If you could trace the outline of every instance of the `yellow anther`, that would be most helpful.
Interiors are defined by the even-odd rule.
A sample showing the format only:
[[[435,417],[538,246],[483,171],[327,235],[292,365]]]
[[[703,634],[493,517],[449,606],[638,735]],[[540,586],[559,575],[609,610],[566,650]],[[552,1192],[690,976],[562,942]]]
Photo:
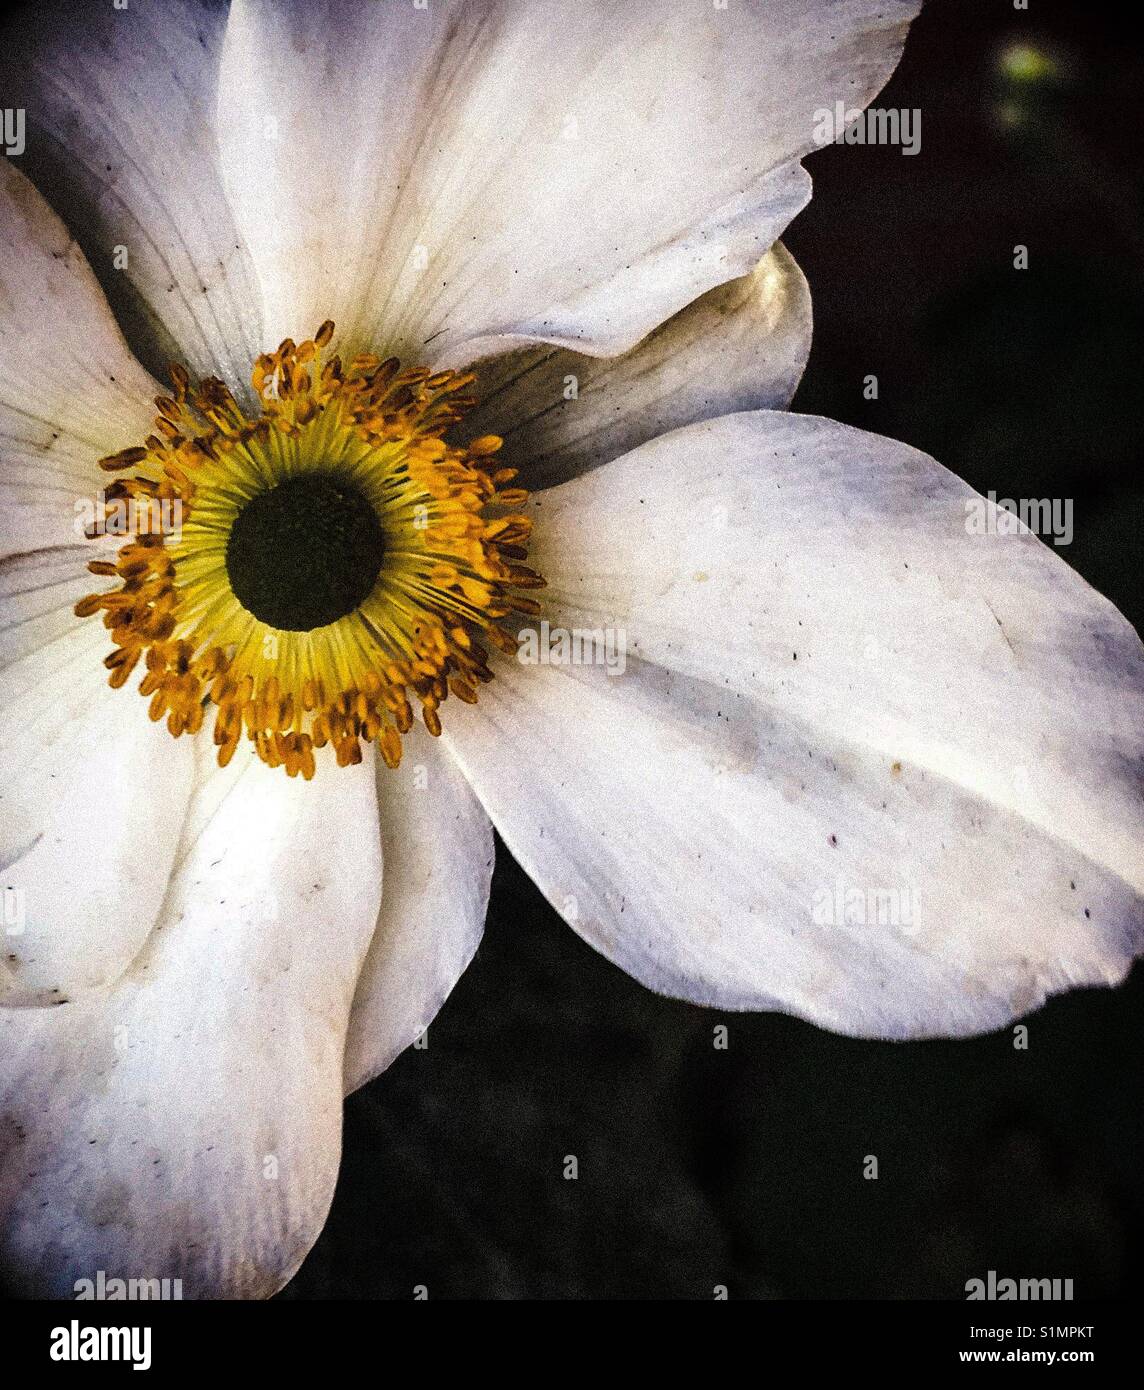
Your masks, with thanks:
[[[444,436],[474,402],[462,392],[475,380],[470,374],[401,367],[396,359],[360,354],[345,369],[337,356],[326,357],[335,326],[327,320],[310,341],[288,340],[253,364],[252,382],[262,413],[248,419],[225,384],[214,378],[194,384],[183,366],[170,367],[171,395],[157,398],[156,434],[98,462],[109,473],[135,472],[110,484],[106,495],[161,503],[181,509],[178,528],[135,533],[114,562],[91,561],[90,571],[118,581],[118,588],[81,599],[74,611],[84,617],[101,613],[115,645],[105,662],[112,686],[123,686],[142,659],[141,692],[173,736],[198,732],[212,708],[218,762],[225,767],[245,736],[266,763],[307,779],[315,774],[314,750],[330,744],[340,767],[361,762],[363,742],[375,742],[386,765],[396,767],[418,703],[428,732],[441,733],[439,708],[448,694],[475,703],[480,683],[491,679],[488,647],[514,653],[516,640],[500,623],[512,613],[535,613],[539,606],[518,591],[542,586],[541,576],[521,564],[532,522],[520,513],[526,490],[503,487],[517,475],[494,460],[502,441],[492,434],[455,447]],[[309,630],[273,629],[238,602],[227,569],[227,543],[236,518],[252,499],[306,473],[332,475],[369,501],[385,544],[373,590],[346,616]]]

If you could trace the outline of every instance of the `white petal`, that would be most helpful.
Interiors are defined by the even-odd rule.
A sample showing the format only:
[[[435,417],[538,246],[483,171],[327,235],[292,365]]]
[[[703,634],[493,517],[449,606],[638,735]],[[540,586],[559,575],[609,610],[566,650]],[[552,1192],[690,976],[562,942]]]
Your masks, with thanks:
[[[200,793],[202,827],[187,850],[159,930],[127,978],[105,995],[47,1011],[9,1010],[0,1014],[0,1053],[9,1130],[22,1138],[3,1150],[0,1183],[4,1256],[23,1286],[58,1296],[73,1294],[74,1282],[105,1270],[107,1278],[182,1278],[184,1296],[248,1297],[272,1293],[296,1270],[324,1222],[339,1162],[344,1039],[356,980],[377,914],[381,874],[373,767],[339,770],[325,764],[308,785],[248,759],[239,771],[214,772]]]
[[[407,737],[405,752],[400,768],[391,771],[378,759],[379,816],[385,864],[384,890],[378,922],[358,985],[346,1046],[345,1089],[347,1094],[387,1068],[396,1056],[424,1033],[474,955],[482,936],[494,858],[492,825],[450,756],[426,734]]]
[[[753,408],[783,409],[792,401],[810,351],[812,316],[809,287],[792,256],[778,243],[750,274],[710,291],[653,332],[631,352],[617,358],[594,358],[551,347],[534,348],[486,360],[480,365],[474,392],[481,403],[463,423],[468,438],[495,432],[505,438],[504,461],[521,470],[521,483],[532,489],[556,484],[625,453],[662,433],[700,419]]]
[[[552,583],[545,595],[552,623],[588,629],[613,621],[627,634],[627,671],[506,665],[472,709],[450,711],[445,733],[508,846],[583,936],[653,989],[731,1008],[780,1008],[847,1033],[896,1037],[970,1033],[999,1025],[1068,986],[1120,981],[1144,938],[1144,800],[1141,795],[1144,648],[1124,618],[1032,535],[969,534],[966,505],[981,502],[964,483],[909,447],[823,421],[762,412],[690,426],[538,498],[534,559]]]
[[[795,161],[813,148],[817,113],[839,100],[862,105],[882,86],[897,61],[916,0],[758,0],[721,9],[684,0],[665,6],[593,0],[436,0],[428,7],[234,0],[220,69],[219,140],[228,190],[263,286],[269,337],[299,336],[330,316],[350,349],[368,346],[452,366],[529,341],[553,342],[595,355],[623,352],[705,290],[751,270],[809,196],[809,182]]]
[[[136,352],[151,371],[164,379],[167,362],[181,361],[195,373],[220,375],[237,391],[248,390],[253,357],[265,348],[261,331],[261,302],[252,268],[222,191],[212,124],[219,50],[226,19],[226,7],[199,0],[130,5],[49,3],[33,5],[8,28],[0,76],[6,103],[27,109],[27,148],[19,161],[72,228],[101,281]]]
[[[107,478],[96,466],[99,457],[140,442],[153,429],[155,382],[133,359],[116,326],[103,295],[80,249],[37,191],[8,159],[0,160],[0,556],[78,542]]]
[[[0,560],[0,867],[5,911],[0,996],[4,1003],[53,1003],[116,980],[136,956],[153,925],[165,896],[191,787],[191,740],[174,739],[147,718],[147,704],[132,687],[110,690],[102,660],[110,647],[107,632],[96,619],[77,620],[70,608],[96,583],[80,569],[88,551],[75,547]]]

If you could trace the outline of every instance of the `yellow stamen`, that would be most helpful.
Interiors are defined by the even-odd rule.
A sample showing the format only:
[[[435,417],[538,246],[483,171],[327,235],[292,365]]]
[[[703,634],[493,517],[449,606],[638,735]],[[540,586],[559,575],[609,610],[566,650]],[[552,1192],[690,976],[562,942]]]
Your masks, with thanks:
[[[387,766],[397,767],[416,703],[431,735],[441,733],[439,708],[450,692],[466,703],[477,701],[479,684],[492,678],[487,645],[515,653],[516,639],[501,624],[511,613],[536,613],[538,605],[518,591],[542,587],[544,579],[522,564],[532,523],[520,512],[528,493],[511,484],[516,470],[497,466],[500,437],[488,435],[456,448],[442,437],[475,402],[464,394],[472,375],[401,368],[398,361],[360,354],[344,368],[338,356],[324,358],[334,327],[327,320],[311,340],[258,357],[251,377],[263,411],[250,420],[222,381],[208,377],[195,388],[184,368],[171,366],[172,395],[157,398],[156,435],[99,461],[102,469],[119,475],[104,496],[132,502],[132,516],[178,518],[174,527],[136,524],[116,563],[92,561],[91,572],[119,579],[119,588],[82,599],[74,609],[80,617],[101,611],[115,647],[105,660],[112,687],[122,687],[142,662],[140,693],[150,699],[149,713],[175,736],[200,731],[208,706],[216,707],[213,738],[224,767],[245,735],[266,763],[309,779],[315,772],[314,750],[330,744],[340,766],[361,762],[363,743],[375,742]],[[334,476],[369,501],[380,526],[385,545],[374,587],[351,613],[308,631],[269,627],[237,600],[227,568],[227,544],[236,518],[253,499],[307,473]]]

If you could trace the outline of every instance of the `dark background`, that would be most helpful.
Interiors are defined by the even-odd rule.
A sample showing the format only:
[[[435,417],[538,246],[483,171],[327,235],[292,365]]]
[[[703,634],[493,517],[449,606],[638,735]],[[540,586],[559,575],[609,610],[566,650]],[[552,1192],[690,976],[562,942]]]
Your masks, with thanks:
[[[961,1298],[971,1276],[1073,1277],[1077,1297],[1123,1297],[1141,1288],[1142,974],[1121,989],[1065,996],[1029,1018],[1029,1050],[1015,1052],[1010,1031],[967,1042],[896,1044],[849,1041],[784,1016],[722,1015],[652,995],[598,956],[558,919],[500,846],[486,936],[476,959],[432,1027],[427,1051],[411,1051],[346,1103],[345,1158],[327,1229],[283,1298],[408,1297],[422,1284],[432,1297],[709,1298],[720,1283],[735,1297]],[[910,158],[893,148],[831,147],[809,159],[816,197],[784,238],[807,274],[815,303],[815,347],[795,407],[888,434],[929,451],[981,490],[1005,496],[1074,498],[1075,540],[1063,555],[1144,630],[1144,472],[1141,120],[1144,64],[1114,6],[1037,0],[1022,14],[1007,0],[929,0],[879,106],[922,109],[922,152]],[[1002,53],[1016,39],[1051,57],[1057,75],[1027,82],[1005,72]],[[1030,269],[1012,269],[1015,244],[1029,246]],[[866,374],[879,376],[880,400],[862,399]],[[878,1155],[879,1180],[862,1179],[864,1155]],[[714,1050],[712,1028],[729,1025],[729,1050]],[[579,1180],[562,1178],[564,1155],[579,1156]]]

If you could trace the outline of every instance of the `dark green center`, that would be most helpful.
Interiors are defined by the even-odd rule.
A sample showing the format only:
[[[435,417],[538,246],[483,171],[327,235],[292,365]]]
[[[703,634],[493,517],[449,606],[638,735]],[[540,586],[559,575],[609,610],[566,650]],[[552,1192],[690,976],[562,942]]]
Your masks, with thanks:
[[[268,626],[287,631],[306,631],[329,624],[353,611],[374,588],[384,553],[384,538],[376,513],[366,498],[353,485],[334,475],[315,472],[292,478],[249,501],[235,520],[227,543],[226,565],[233,591],[243,607]]]

